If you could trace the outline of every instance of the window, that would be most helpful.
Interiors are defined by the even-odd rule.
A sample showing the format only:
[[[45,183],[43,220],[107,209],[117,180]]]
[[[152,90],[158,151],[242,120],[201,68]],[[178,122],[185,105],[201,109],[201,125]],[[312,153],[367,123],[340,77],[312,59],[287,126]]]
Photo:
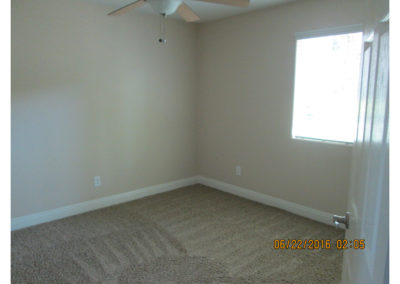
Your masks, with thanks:
[[[297,35],[296,55],[295,86],[292,133],[292,138],[349,143],[354,143],[356,133],[358,110],[358,94],[362,40],[362,32],[351,32],[325,36],[311,36]]]

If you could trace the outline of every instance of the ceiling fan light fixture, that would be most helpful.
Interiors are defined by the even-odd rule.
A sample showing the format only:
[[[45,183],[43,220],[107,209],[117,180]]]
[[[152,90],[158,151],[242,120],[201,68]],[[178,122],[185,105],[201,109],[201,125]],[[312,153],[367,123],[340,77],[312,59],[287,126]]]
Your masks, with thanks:
[[[187,22],[195,22],[200,20],[200,18],[191,8],[191,7],[184,3],[183,0],[135,0],[135,1],[111,12],[107,15],[114,16],[119,15],[127,12],[132,9],[138,8],[147,3],[148,3],[157,14],[161,15],[160,19],[160,32],[159,43],[166,43],[165,34],[165,17],[172,14],[176,12]],[[222,4],[241,7],[249,7],[249,0],[198,0],[196,1],[208,2],[218,4]]]
[[[146,0],[151,6],[154,11],[159,14],[169,15],[175,13],[177,9],[182,3],[183,0]]]

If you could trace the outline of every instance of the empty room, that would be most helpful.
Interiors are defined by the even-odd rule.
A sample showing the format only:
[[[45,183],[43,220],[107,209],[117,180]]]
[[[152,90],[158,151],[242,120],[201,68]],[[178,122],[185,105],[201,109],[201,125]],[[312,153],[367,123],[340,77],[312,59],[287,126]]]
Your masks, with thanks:
[[[389,283],[389,0],[30,0],[11,0],[11,234],[10,283],[318,283],[370,284]]]

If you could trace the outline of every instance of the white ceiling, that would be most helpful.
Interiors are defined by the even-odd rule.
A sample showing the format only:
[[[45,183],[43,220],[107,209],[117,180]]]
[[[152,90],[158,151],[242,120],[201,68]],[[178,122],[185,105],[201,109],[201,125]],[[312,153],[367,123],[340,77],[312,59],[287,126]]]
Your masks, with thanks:
[[[297,0],[250,0],[250,4],[248,8],[241,8],[204,2],[192,0],[184,0],[185,3],[190,6],[201,19],[199,22],[205,22],[220,19],[231,16],[256,10],[265,8],[270,6],[282,4],[295,1]],[[110,11],[118,8],[133,2],[136,0],[84,0],[94,3],[104,4],[110,6]],[[145,13],[154,13],[149,4],[147,4],[135,10]],[[169,18],[181,19],[176,13],[174,15],[170,15]],[[128,13],[132,13],[130,10]]]

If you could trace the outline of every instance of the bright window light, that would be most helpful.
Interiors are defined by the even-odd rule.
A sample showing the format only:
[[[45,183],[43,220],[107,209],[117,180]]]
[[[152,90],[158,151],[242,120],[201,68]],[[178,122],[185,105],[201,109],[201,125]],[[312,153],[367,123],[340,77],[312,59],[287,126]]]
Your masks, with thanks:
[[[358,110],[358,97],[362,36],[361,32],[344,34],[309,38],[297,40],[294,105],[292,131],[292,138],[319,140],[347,143],[354,143],[356,133]]]

